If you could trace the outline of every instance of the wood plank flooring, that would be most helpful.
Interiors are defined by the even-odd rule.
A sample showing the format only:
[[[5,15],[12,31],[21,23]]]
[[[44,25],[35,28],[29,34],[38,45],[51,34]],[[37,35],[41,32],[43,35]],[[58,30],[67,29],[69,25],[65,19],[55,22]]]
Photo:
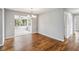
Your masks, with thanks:
[[[79,32],[76,32],[76,33],[72,35],[72,36],[68,38],[68,42],[66,48],[67,51],[79,51]]]
[[[0,49],[3,51],[61,51],[65,50],[66,46],[66,44],[64,44],[64,42],[59,41],[48,37],[37,33],[35,34],[31,34],[20,36],[14,38],[6,39],[5,42],[4,46]]]

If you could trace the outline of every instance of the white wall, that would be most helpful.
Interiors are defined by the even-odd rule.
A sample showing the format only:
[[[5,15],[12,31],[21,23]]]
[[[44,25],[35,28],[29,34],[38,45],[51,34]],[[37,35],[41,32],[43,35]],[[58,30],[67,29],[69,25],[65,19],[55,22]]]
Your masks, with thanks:
[[[38,31],[38,15],[37,18],[33,18],[32,21],[32,33],[37,33]]]
[[[14,37],[14,32],[15,26],[14,15],[18,15],[25,16],[28,14],[24,12],[20,12],[11,10],[5,9],[5,36],[6,38],[10,37]],[[36,26],[37,22],[37,18],[35,19],[33,19],[32,22],[32,27],[33,25],[32,30],[33,28],[32,32],[37,32],[37,24]]]
[[[64,17],[65,23],[64,21],[65,25],[65,37],[68,38],[73,34],[73,15],[71,13],[67,12],[64,13]]]
[[[38,24],[38,32],[42,34],[50,37],[61,41],[64,41],[64,31],[65,33],[64,24],[64,10],[61,8],[57,8],[59,9],[55,9],[51,11],[44,14],[39,15]]]

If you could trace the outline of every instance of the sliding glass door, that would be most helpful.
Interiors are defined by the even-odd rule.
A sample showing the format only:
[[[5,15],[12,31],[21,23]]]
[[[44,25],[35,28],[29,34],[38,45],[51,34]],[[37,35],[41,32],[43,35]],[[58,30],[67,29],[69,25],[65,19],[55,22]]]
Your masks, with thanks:
[[[18,36],[27,34],[32,32],[32,19],[31,18],[27,18],[27,16],[23,16],[15,15],[15,36]]]

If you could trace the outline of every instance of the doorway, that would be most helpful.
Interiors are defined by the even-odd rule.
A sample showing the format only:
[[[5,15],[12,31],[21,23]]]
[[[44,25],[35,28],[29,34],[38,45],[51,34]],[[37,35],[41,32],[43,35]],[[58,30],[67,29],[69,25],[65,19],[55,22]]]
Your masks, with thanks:
[[[74,15],[74,23],[73,21],[74,25],[73,28],[74,26],[73,30],[75,35],[76,41],[78,44],[79,42],[79,15]]]
[[[16,15],[14,16],[15,20],[15,36],[25,35],[31,33],[32,33],[32,19],[26,16],[22,16]]]

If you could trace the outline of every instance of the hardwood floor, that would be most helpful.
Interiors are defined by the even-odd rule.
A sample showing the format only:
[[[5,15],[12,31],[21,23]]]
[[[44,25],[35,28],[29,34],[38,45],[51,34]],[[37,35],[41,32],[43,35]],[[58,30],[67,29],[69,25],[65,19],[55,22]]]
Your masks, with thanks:
[[[66,50],[69,51],[79,51],[79,32],[75,32],[75,34],[74,34],[68,39],[68,43],[66,47]]]
[[[43,35],[37,33],[35,34],[31,34],[20,36],[13,38],[7,39],[6,38],[5,43],[1,50],[4,51],[61,51],[65,50],[66,46],[67,45],[63,42],[53,39]]]

